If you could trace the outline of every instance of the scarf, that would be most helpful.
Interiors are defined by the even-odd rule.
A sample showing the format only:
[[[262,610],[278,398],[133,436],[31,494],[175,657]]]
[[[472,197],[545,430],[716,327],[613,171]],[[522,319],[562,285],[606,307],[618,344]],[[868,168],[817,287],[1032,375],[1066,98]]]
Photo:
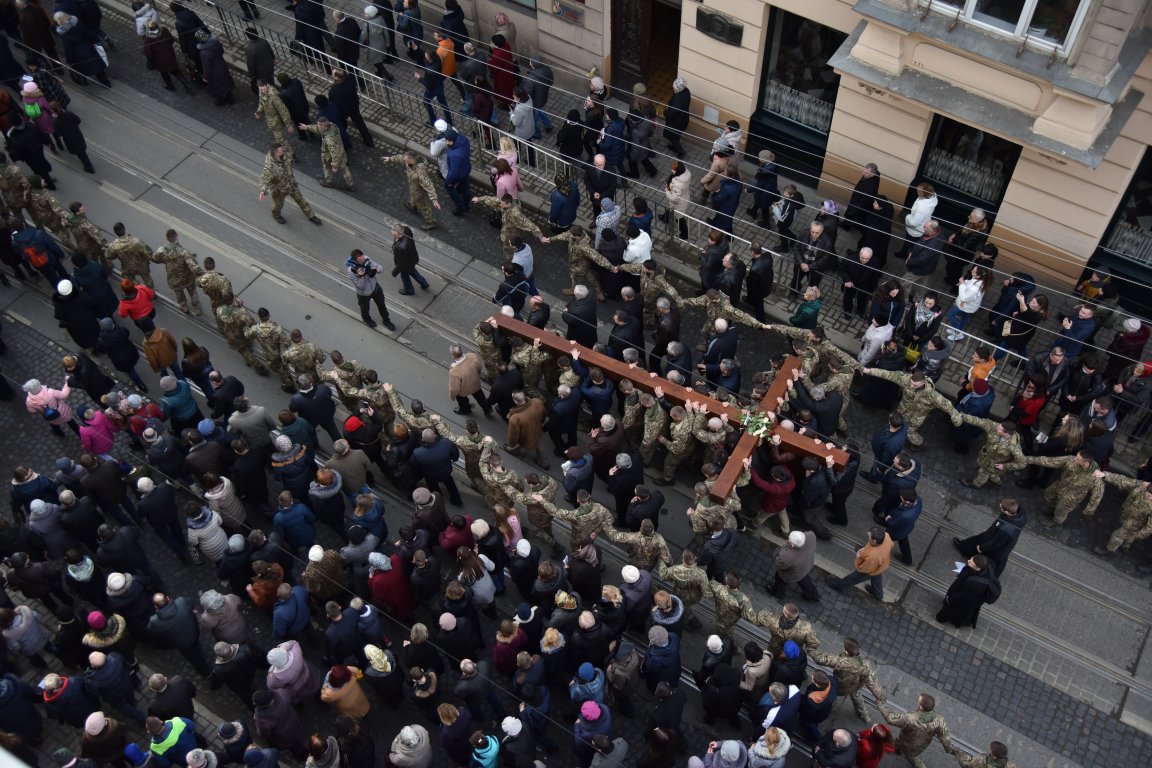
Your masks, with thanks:
[[[917,325],[921,325],[929,323],[935,314],[935,311],[924,306],[923,302],[916,303],[915,316],[915,321]]]
[[[791,619],[781,616],[779,620],[779,626],[783,629],[790,629],[796,626],[799,618]]]
[[[95,568],[93,560],[86,555],[80,564],[68,565],[67,569],[70,576],[77,581],[84,582],[90,581],[93,575]]]
[[[936,716],[934,711],[930,711],[926,712],[917,712],[917,719],[920,724],[927,726],[932,724],[935,720]]]

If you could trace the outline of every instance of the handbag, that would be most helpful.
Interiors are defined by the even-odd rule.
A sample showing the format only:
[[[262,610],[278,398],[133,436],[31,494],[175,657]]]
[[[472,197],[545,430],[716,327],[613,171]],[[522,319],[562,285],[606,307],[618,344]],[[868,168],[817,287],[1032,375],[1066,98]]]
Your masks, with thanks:
[[[50,406],[43,408],[42,415],[45,421],[53,421],[61,417],[60,411],[57,408]]]
[[[772,216],[775,222],[780,223],[785,219],[785,214],[784,203],[782,200],[772,204],[771,208]]]
[[[1007,337],[1011,335],[1012,320],[1009,319],[1004,321],[1002,326],[1001,333],[1001,337]]]
[[[906,363],[914,365],[919,360],[921,353],[918,344],[909,344],[905,346],[904,355]]]

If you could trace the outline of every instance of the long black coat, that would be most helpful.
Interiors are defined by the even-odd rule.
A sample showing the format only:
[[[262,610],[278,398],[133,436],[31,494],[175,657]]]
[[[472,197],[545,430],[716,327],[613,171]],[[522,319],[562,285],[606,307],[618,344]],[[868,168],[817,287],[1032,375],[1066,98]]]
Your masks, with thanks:
[[[269,84],[274,84],[274,62],[275,56],[271,45],[261,37],[248,41],[246,52],[246,68],[249,75],[253,80],[262,80]]]
[[[197,44],[203,70],[202,74],[206,84],[206,89],[209,94],[218,99],[227,99],[235,88],[235,83],[225,59],[223,46],[219,39],[212,37],[208,41]]]
[[[877,269],[882,269],[886,264],[893,220],[894,210],[893,206],[884,195],[880,195],[875,202],[879,202],[879,211],[874,207],[869,208],[869,214],[863,225],[864,232],[860,242],[860,248],[867,247],[872,248],[874,255],[873,259]]]
[[[337,59],[351,66],[357,66],[360,53],[360,47],[359,42],[361,30],[359,25],[354,18],[347,16],[336,25],[333,36],[333,53]]]
[[[53,295],[54,316],[72,339],[79,347],[86,349],[96,349],[100,331],[95,303],[88,295],[74,291],[68,296],[63,296],[57,293]]]
[[[590,292],[588,296],[583,299],[574,299],[570,301],[561,317],[567,325],[567,333],[566,338],[588,348],[594,347],[597,342],[597,324],[596,311],[597,301],[595,295]]]
[[[872,211],[872,202],[878,192],[881,178],[878,173],[869,178],[861,178],[854,187],[844,218],[846,222],[859,226],[865,225]]]
[[[999,581],[990,570],[976,571],[966,565],[947,591],[944,604],[936,616],[937,623],[950,623],[957,627],[971,626],[975,628],[981,607],[986,603],[994,603],[1000,595],[1001,589]]]
[[[286,106],[294,123],[309,122],[309,108],[306,94],[300,80],[292,78],[282,85],[279,91],[279,95]]]

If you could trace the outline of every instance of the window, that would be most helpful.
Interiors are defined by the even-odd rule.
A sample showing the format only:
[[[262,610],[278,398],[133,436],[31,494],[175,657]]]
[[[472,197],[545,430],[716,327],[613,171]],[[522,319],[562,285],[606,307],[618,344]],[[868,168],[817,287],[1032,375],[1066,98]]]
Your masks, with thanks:
[[[826,136],[830,130],[839,78],[827,60],[847,38],[844,34],[797,15],[773,9],[766,40],[765,80],[761,97],[761,108]]]
[[[953,15],[987,31],[1036,43],[1042,48],[1066,51],[1073,39],[1089,6],[1089,0],[921,0],[921,4],[946,15]]]

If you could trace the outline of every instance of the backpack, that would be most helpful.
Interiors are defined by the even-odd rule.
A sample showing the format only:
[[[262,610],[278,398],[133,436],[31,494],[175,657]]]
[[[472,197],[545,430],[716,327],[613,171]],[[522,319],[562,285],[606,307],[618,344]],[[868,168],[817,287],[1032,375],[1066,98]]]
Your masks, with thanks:
[[[41,117],[43,111],[40,105],[35,102],[24,104],[24,112],[27,117],[32,120],[36,120]]]
[[[40,269],[48,265],[49,259],[47,252],[33,244],[29,244],[24,247],[24,255],[26,260],[33,268]]]

